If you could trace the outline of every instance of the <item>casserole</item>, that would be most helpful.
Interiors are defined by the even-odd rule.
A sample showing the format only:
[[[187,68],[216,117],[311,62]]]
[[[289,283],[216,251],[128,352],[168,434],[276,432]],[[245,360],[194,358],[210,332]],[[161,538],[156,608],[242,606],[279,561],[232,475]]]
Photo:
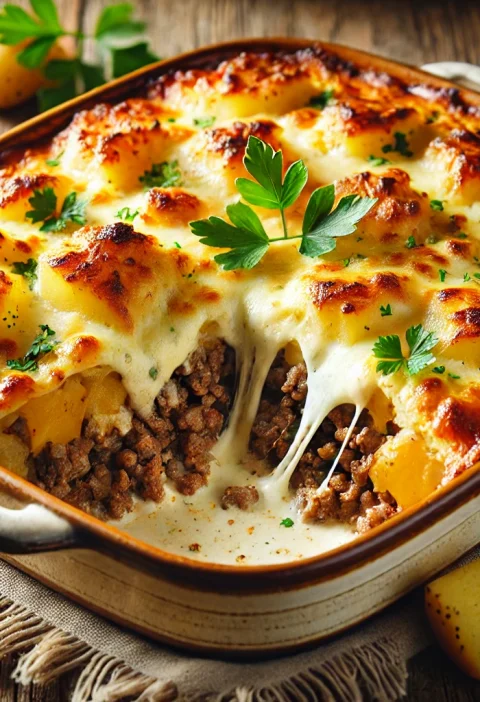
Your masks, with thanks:
[[[111,555],[97,555],[86,551],[48,555],[62,566],[53,570],[35,564],[45,556],[29,556],[14,559],[21,567],[101,611],[151,634],[172,641],[211,650],[272,650],[295,646],[338,631],[382,607],[473,545],[478,539],[478,469],[473,459],[461,476],[432,494],[423,495],[420,504],[410,506],[371,533],[360,537],[351,545],[343,546],[324,555],[277,566],[232,568],[161,552],[63,503],[7,471],[2,471],[0,482],[8,491],[47,505],[60,515],[67,516],[68,524],[52,517],[33,535],[23,534],[29,546],[41,548],[79,540]],[[170,68],[208,65],[237,52],[239,44],[234,42],[213,50],[205,50],[144,70],[66,105],[51,113],[48,125],[42,116],[17,129],[2,139],[2,147],[19,146],[62,126],[75,109],[95,104],[99,98],[117,99],[123,94],[140,89],[143,81]],[[113,612],[107,597],[101,602],[93,597],[91,572],[106,574],[107,570],[129,584],[140,578],[144,592],[161,594],[171,605],[168,616],[153,603],[151,616],[140,621],[140,607],[127,598],[124,612]],[[459,94],[446,91],[447,83],[407,68],[346,49],[321,45],[327,51],[327,63],[337,60],[328,57],[338,54],[345,72],[351,71],[350,61],[369,70],[385,71],[396,79],[417,84],[418,93],[434,91],[453,106]],[[307,48],[307,41],[252,42],[251,51]],[[11,525],[26,515],[20,513],[9,517],[10,523],[4,522],[5,544],[18,549],[19,541]],[[195,595],[198,607],[190,607],[191,591],[185,582],[191,576],[204,591]],[[252,620],[252,613],[263,617],[265,625],[260,633]],[[383,146],[390,146],[389,153],[401,150],[400,144],[382,141]],[[478,96],[465,90],[469,103],[478,105]],[[231,627],[232,615],[241,618],[242,626]],[[88,576],[71,579],[72,571],[79,573],[82,568]],[[110,558],[121,555],[129,564],[118,563]],[[204,623],[207,610],[211,621],[211,629]],[[410,208],[416,211],[426,203],[418,203]],[[212,595],[212,589],[222,591],[221,596]],[[433,88],[421,88],[426,80]],[[404,121],[409,116],[402,113],[399,118]],[[132,575],[132,563],[139,566]],[[172,367],[185,359],[183,354]],[[65,260],[59,256],[60,267]]]

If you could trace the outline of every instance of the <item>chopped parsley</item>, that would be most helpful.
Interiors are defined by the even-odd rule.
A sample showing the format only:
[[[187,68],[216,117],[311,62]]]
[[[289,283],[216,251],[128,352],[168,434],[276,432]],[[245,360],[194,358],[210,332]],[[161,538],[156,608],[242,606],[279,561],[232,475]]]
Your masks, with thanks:
[[[44,221],[39,231],[50,232],[54,231],[56,232],[64,230],[69,222],[73,222],[77,224],[82,225],[86,223],[85,214],[86,201],[77,199],[77,193],[73,191],[66,196],[62,205],[59,215],[56,215],[57,201],[57,197],[52,187],[47,187],[42,190],[35,190],[33,195],[28,201],[33,209],[26,213],[26,218],[31,219],[33,223]]]
[[[439,276],[439,278],[442,283],[443,281],[444,283],[447,272],[445,269],[440,269],[438,270]]]
[[[438,339],[433,332],[427,332],[420,323],[419,325],[410,327],[406,332],[406,339],[410,353],[409,357],[405,358],[402,351],[399,335],[380,336],[372,349],[375,357],[380,359],[376,367],[376,371],[388,375],[392,374],[403,368],[408,375],[414,375],[436,360],[430,350],[438,343]]]
[[[391,316],[392,316],[392,309],[390,304],[385,305],[387,306],[380,306],[380,312],[382,317]]]
[[[319,95],[312,96],[309,102],[309,106],[316,108],[314,109],[323,110],[327,106],[334,97],[334,89],[330,88],[318,94]]]
[[[416,247],[417,246],[415,238],[413,235],[410,235],[406,241],[405,244],[406,248],[411,249]]]
[[[129,207],[124,207],[117,212],[115,216],[123,221],[127,222],[132,223],[135,218],[139,213],[139,210],[131,211]]]
[[[55,336],[56,332],[47,325],[40,325],[41,332],[34,340],[30,348],[22,359],[9,359],[6,363],[8,368],[25,372],[33,372],[38,370],[38,358],[52,351],[59,342],[50,338]]]
[[[351,260],[350,258],[347,258],[343,259],[343,261],[344,267],[348,267],[350,264]]]
[[[172,123],[176,122],[176,118],[170,117],[167,120],[167,122]]]
[[[175,329],[172,325],[170,328],[170,332],[175,332]]]
[[[51,167],[56,167],[60,165],[60,163],[61,159],[64,154],[64,151],[61,151],[55,158],[46,160],[46,164]]]
[[[471,278],[468,272],[465,272],[463,277],[463,281],[465,282],[469,282],[471,279]]]
[[[37,275],[36,271],[37,267],[37,262],[34,258],[29,258],[27,262],[14,262],[12,265],[12,272],[18,275],[22,275],[26,280],[30,289],[32,289],[37,279]]]
[[[480,273],[474,273],[473,276],[474,278],[479,279],[480,279]]]
[[[434,199],[430,201],[430,206],[432,210],[437,211],[442,211],[444,210],[443,201]]]
[[[193,124],[201,128],[207,128],[212,126],[216,120],[216,116],[203,116],[205,117],[194,118],[193,120]]]
[[[461,376],[453,373],[448,373],[448,377],[455,380],[460,379]]]
[[[178,161],[176,160],[170,162],[165,161],[161,163],[153,164],[151,170],[145,171],[143,175],[139,177],[139,181],[143,184],[146,189],[157,187],[171,187],[177,185],[181,185],[181,172],[178,166]]]
[[[463,240],[468,238],[468,236],[465,232],[461,231],[455,234],[455,236],[456,238],[461,239]]]
[[[368,158],[368,162],[374,167],[390,164],[391,163],[389,160],[382,157],[378,157],[371,154]]]
[[[394,144],[387,144],[382,147],[382,152],[384,153],[397,152],[404,156],[409,157],[413,156],[413,152],[410,150],[408,141],[405,133],[399,132],[395,132],[393,136],[394,136]]]
[[[445,371],[445,366],[441,365],[443,366],[435,366],[432,370],[433,373],[439,374],[443,374]]]
[[[280,525],[285,527],[288,528],[292,527],[294,525],[294,521],[291,518],[287,517],[288,518],[284,518],[280,523]]]
[[[158,375],[158,369],[154,367],[151,367],[149,370],[149,376],[155,381]]]
[[[174,244],[177,249],[181,249],[182,247],[179,242],[175,241]]]

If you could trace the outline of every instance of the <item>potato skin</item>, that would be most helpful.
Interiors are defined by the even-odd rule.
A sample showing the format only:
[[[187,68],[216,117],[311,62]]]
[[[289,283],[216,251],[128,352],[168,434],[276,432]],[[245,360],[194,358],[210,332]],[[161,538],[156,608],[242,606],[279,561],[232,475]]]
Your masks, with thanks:
[[[0,45],[0,109],[4,110],[18,106],[33,96],[39,88],[44,87],[48,82],[41,69],[30,70],[24,67],[17,60],[17,56],[26,47],[26,41],[14,46]],[[49,59],[61,59],[67,57],[67,53],[61,45],[55,44],[49,54]]]

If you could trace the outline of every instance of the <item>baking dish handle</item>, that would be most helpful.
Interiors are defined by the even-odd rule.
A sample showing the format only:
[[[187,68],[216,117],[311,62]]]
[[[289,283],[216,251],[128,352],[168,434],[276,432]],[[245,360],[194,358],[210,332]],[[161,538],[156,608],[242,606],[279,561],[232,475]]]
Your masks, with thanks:
[[[471,84],[474,89],[480,88],[480,66],[464,62],[449,61],[425,64],[421,68],[423,70],[443,78],[464,84],[469,88]]]
[[[67,521],[40,505],[36,504],[30,504],[20,509],[12,509],[0,506],[0,552],[14,554],[27,553],[52,550],[72,546],[75,541],[75,532],[72,526]]]

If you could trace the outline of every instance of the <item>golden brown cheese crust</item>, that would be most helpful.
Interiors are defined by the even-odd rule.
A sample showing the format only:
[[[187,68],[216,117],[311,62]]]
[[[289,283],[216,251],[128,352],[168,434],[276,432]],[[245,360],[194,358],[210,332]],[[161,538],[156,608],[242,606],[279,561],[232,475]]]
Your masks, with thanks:
[[[38,374],[1,368],[0,409],[6,415],[32,396],[51,390],[76,370],[99,363],[112,365],[127,383],[132,366],[141,366],[143,384],[150,366],[157,368],[157,347],[187,328],[193,339],[203,325],[217,323],[225,336],[232,319],[247,319],[258,334],[289,319],[308,319],[318,332],[318,343],[373,343],[379,335],[400,334],[419,322],[438,335],[437,364],[446,368],[441,377],[429,369],[414,377],[377,378],[403,425],[411,428],[447,463],[450,476],[470,465],[480,456],[480,287],[480,107],[469,103],[460,90],[406,82],[381,72],[365,70],[318,47],[291,53],[243,53],[210,68],[178,71],[159,77],[141,92],[117,104],[103,103],[77,114],[68,126],[45,145],[5,155],[0,173],[0,303],[3,313],[0,325],[0,355],[5,361],[26,353],[41,323],[54,327],[62,344],[43,359]],[[272,247],[256,269],[226,273],[212,260],[219,250],[202,246],[190,232],[189,221],[210,216],[225,216],[225,206],[239,199],[234,179],[247,176],[242,159],[250,134],[259,137],[284,154],[285,168],[300,157],[307,163],[310,178],[300,200],[286,212],[291,232],[299,232],[308,195],[317,187],[334,181],[336,201],[350,193],[377,198],[378,202],[351,236],[338,238],[336,250],[316,261],[298,255],[298,240]],[[60,204],[71,190],[88,200],[86,227],[69,224],[62,232],[44,233],[26,217],[34,191],[53,187]],[[180,175],[169,185],[144,180],[154,165],[175,163]],[[31,285],[11,267],[32,258],[38,260],[37,281]],[[270,234],[278,237],[278,225],[271,211],[256,209]],[[312,97],[328,93],[325,106],[316,108]],[[134,350],[140,360],[127,364]],[[379,314],[389,304],[393,314]]]

